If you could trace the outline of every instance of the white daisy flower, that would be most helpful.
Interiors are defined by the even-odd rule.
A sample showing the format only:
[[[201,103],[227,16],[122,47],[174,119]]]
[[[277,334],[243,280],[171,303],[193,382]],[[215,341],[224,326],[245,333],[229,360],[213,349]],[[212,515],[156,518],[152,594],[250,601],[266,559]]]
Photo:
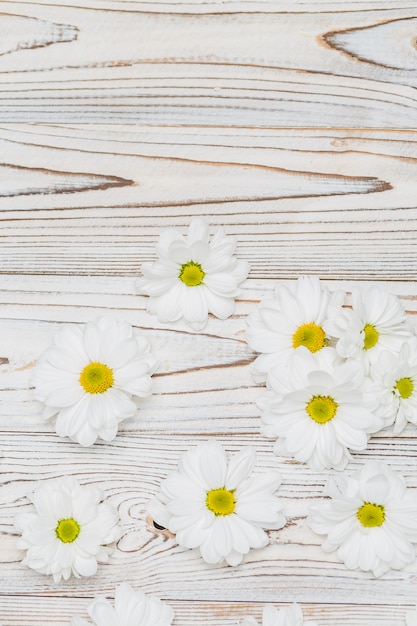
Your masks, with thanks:
[[[376,362],[383,350],[397,353],[405,340],[411,337],[411,333],[406,321],[406,314],[401,303],[395,295],[390,294],[376,286],[371,286],[366,290],[352,291],[352,310],[344,310],[325,322],[326,331],[338,338],[336,349],[339,355],[344,358],[353,358],[360,359],[368,370],[371,364]]]
[[[414,611],[410,611],[406,613],[406,625],[409,626],[417,626],[417,606],[416,609]]]
[[[173,612],[172,608],[157,598],[152,596],[147,596],[141,591],[134,591],[128,583],[123,583],[116,588],[114,606],[104,597],[100,597],[94,600],[88,608],[89,615],[93,623],[97,626],[170,626],[173,619]],[[79,617],[72,617],[71,626],[91,626],[91,623]]]
[[[235,312],[235,297],[240,294],[239,284],[246,279],[249,272],[249,265],[246,261],[237,259],[233,256],[236,246],[235,239],[224,234],[223,229],[217,229],[213,237],[209,238],[207,222],[201,218],[192,218],[186,239],[176,229],[168,229],[162,232],[156,249],[159,260],[153,263],[143,263],[142,268],[143,276],[136,282],[140,293],[149,296],[148,309],[151,314],[156,314],[160,322],[173,322],[182,318],[196,330],[200,330],[207,324],[208,312],[221,319],[225,319]]]
[[[96,487],[82,486],[71,476],[46,481],[40,484],[29,498],[33,505],[30,511],[18,514],[15,518],[15,527],[22,536],[17,543],[17,547],[28,551],[22,563],[40,573],[53,576],[55,582],[68,579],[72,573],[76,577],[91,576],[96,573],[98,563],[106,562],[111,549],[107,546],[120,538],[121,532],[118,524],[118,514],[110,504],[101,501],[103,497],[102,492]]]
[[[44,419],[56,417],[56,431],[59,436],[67,436],[84,446],[90,446],[99,437],[109,442],[116,436],[119,422],[136,414],[137,406],[131,397],[143,398],[151,394],[151,374],[156,370],[156,361],[150,352],[149,343],[145,337],[134,334],[130,324],[102,317],[96,320],[88,322],[83,328],[66,326],[54,337],[54,345],[46,350],[39,360],[34,372],[35,398],[45,405],[43,415]]]
[[[246,333],[247,342],[251,348],[263,354],[258,356],[252,366],[252,373],[256,382],[264,382],[273,368],[286,365],[295,353],[299,347],[303,346],[313,353],[318,353],[330,345],[331,335],[326,332],[324,327],[328,319],[339,314],[346,294],[340,291],[332,293],[326,288],[322,286],[318,277],[301,277],[296,281],[289,284],[277,284],[273,299],[261,302],[257,310],[248,319],[249,328]]]
[[[308,524],[315,533],[328,535],[322,547],[327,552],[337,551],[337,555],[345,564],[348,569],[359,569],[367,572],[372,571],[375,576],[380,576],[391,569],[400,570],[415,560],[416,554],[413,543],[417,543],[417,497],[415,493],[407,489],[404,478],[384,464],[370,461],[363,468],[355,478],[349,478],[340,481],[339,485],[334,484],[329,486],[328,490],[331,500],[310,505]]]
[[[262,626],[317,626],[316,621],[303,621],[303,614],[301,608],[295,603],[288,607],[278,610],[271,605],[266,605],[263,610],[262,621]],[[240,626],[258,626],[258,622],[252,617],[246,617],[241,620]]]
[[[417,337],[413,337],[403,344],[398,355],[386,351],[382,352],[377,362],[371,366],[370,375],[374,382],[375,392],[381,401],[378,411],[388,426],[394,424],[394,434],[400,434],[409,421],[417,426]]]
[[[275,472],[257,475],[251,475],[255,462],[255,451],[250,447],[234,455],[229,462],[222,446],[217,441],[210,441],[199,445],[185,453],[180,460],[178,470],[173,472],[161,483],[161,499],[165,506],[166,514],[161,516],[162,525],[167,527],[174,534],[179,545],[188,548],[199,548],[202,558],[208,563],[213,564],[222,563],[225,559],[229,565],[238,565],[251,548],[262,548],[270,542],[268,536],[262,528],[282,528],[285,524],[285,519],[281,513],[281,504],[278,498],[273,495],[281,482],[280,476]]]
[[[300,349],[292,360],[291,367],[271,373],[269,381],[272,392],[257,401],[262,411],[262,432],[265,436],[278,439],[274,449],[275,453],[292,456],[299,461],[307,463],[314,471],[333,468],[339,470],[344,469],[351,457],[348,450],[364,450],[367,445],[369,434],[378,431],[383,426],[383,422],[374,412],[378,401],[373,393],[368,392],[364,384],[364,373],[360,363],[353,361],[336,363],[331,349],[314,355],[305,348]]]

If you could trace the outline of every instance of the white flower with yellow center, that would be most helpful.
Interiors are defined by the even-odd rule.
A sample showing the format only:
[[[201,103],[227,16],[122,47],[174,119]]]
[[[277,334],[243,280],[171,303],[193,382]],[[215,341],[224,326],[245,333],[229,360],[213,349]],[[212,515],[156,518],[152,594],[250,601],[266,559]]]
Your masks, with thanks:
[[[178,470],[173,472],[161,483],[161,500],[165,506],[165,512],[156,522],[160,521],[174,534],[179,545],[188,548],[199,548],[202,557],[207,563],[214,564],[221,563],[225,560],[230,565],[238,565],[251,548],[262,548],[270,542],[264,528],[280,529],[285,525],[285,519],[281,513],[281,503],[274,493],[281,483],[281,478],[277,472],[256,475],[252,474],[255,462],[255,451],[251,448],[245,449],[233,456],[229,462],[222,446],[216,440],[199,445],[184,454],[180,460]]]
[[[116,588],[114,606],[104,597],[100,597],[94,600],[88,608],[89,615],[94,625],[101,626],[170,626],[173,619],[173,611],[171,607],[155,597],[151,596],[147,596],[140,590],[134,591],[128,583],[123,583]],[[79,617],[72,617],[71,626],[91,626],[91,623]]]
[[[308,524],[313,531],[327,536],[322,548],[327,552],[337,551],[337,555],[345,564],[348,569],[359,569],[365,571],[372,571],[375,576],[380,576],[391,569],[402,569],[415,560],[416,552],[413,544],[417,543],[417,494],[407,489],[404,478],[384,464],[370,461],[363,468],[355,478],[347,478],[340,481],[339,485],[331,484],[328,490],[331,500],[310,505]]]
[[[343,470],[351,458],[349,450],[364,450],[367,445],[369,434],[378,431],[383,426],[383,422],[374,412],[378,401],[374,394],[367,391],[364,385],[364,373],[360,363],[353,361],[342,363],[336,363],[331,349],[316,355],[303,348],[293,358],[291,367],[271,373],[269,383],[272,391],[259,400],[258,404],[262,410],[263,432],[265,436],[278,439],[275,448],[275,453],[293,457],[298,461],[307,463],[314,471],[332,469]]]
[[[143,263],[142,268],[143,277],[138,279],[137,284],[140,293],[149,296],[148,309],[151,314],[156,314],[160,322],[173,322],[183,318],[194,330],[201,330],[207,324],[208,312],[221,319],[225,319],[235,312],[235,297],[240,294],[239,285],[248,277],[249,265],[246,261],[237,259],[233,256],[236,246],[235,239],[225,235],[222,229],[217,229],[210,240],[207,222],[201,218],[193,218],[190,223],[186,239],[176,229],[167,229],[161,233],[157,249],[159,260],[153,263]]]
[[[386,351],[382,352],[377,362],[371,366],[370,375],[374,382],[375,391],[380,401],[378,412],[387,426],[394,424],[394,434],[400,434],[409,421],[417,426],[417,337],[413,337],[403,344],[398,355]]]
[[[251,348],[261,353],[256,359],[252,366],[252,371],[254,378],[257,382],[263,382],[268,379],[270,373],[274,368],[285,366],[291,359],[299,347],[305,347],[312,353],[317,353],[327,349],[331,340],[331,335],[326,332],[324,327],[328,319],[340,313],[345,296],[344,292],[336,292],[332,293],[326,288],[322,286],[318,277],[300,277],[297,281],[287,284],[277,284],[273,299],[261,302],[257,310],[248,319],[248,329],[246,333],[247,342]]]
[[[56,431],[59,436],[67,436],[84,446],[90,446],[99,437],[109,442],[116,436],[119,422],[136,414],[137,407],[132,397],[144,398],[151,394],[151,374],[156,370],[156,362],[150,351],[147,339],[134,333],[130,324],[103,317],[86,323],[83,328],[66,326],[54,337],[54,345],[46,350],[39,360],[34,372],[35,398],[45,405],[43,416],[45,420],[56,416]]]
[[[262,619],[262,626],[317,626],[316,621],[304,621],[302,610],[296,603],[289,606],[278,610],[271,605],[266,605],[263,610]],[[252,617],[246,617],[241,620],[240,626],[258,626],[258,622]]]
[[[385,291],[376,286],[371,286],[366,290],[352,291],[352,310],[344,309],[339,315],[334,316],[325,323],[326,331],[338,339],[336,349],[341,358],[353,358],[361,360],[368,371],[370,366],[377,361],[383,349],[397,354],[403,342],[412,336],[406,321],[406,316],[403,306],[396,296]]]
[[[72,477],[42,481],[29,498],[32,503],[31,510],[17,515],[14,522],[16,530],[22,535],[17,543],[17,547],[27,551],[23,560],[24,564],[40,573],[53,576],[55,582],[68,579],[72,573],[76,577],[91,576],[96,573],[98,563],[107,562],[110,549],[109,545],[120,538],[121,534],[118,524],[118,513],[110,504],[101,501],[103,497],[102,492],[96,487],[82,486]]]

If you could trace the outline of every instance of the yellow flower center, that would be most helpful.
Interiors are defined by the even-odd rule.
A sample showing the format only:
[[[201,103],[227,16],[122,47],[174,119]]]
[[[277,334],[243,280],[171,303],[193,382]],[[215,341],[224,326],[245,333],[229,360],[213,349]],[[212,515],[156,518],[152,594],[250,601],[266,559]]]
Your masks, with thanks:
[[[356,515],[361,524],[365,527],[369,528],[381,526],[385,520],[385,513],[384,506],[372,503],[365,502],[357,511]]]
[[[337,412],[338,404],[331,396],[319,396],[313,396],[310,401],[306,405],[306,411],[310,417],[312,419],[317,423],[324,424],[333,419]]]
[[[236,503],[234,495],[234,490],[230,491],[224,488],[219,488],[207,492],[206,504],[207,508],[217,516],[226,516],[232,514],[235,509]]]
[[[326,344],[326,339],[324,330],[321,327],[314,323],[306,323],[297,328],[292,338],[292,344],[294,349],[300,346],[304,346],[314,353],[322,349]]]
[[[107,365],[97,362],[92,362],[85,366],[80,375],[79,382],[86,392],[92,394],[103,393],[112,386],[114,381],[113,372]]]
[[[379,333],[372,324],[366,324],[363,330],[364,336],[363,349],[367,350],[374,347],[377,343],[379,338]]]
[[[196,286],[200,285],[203,281],[205,274],[200,264],[194,262],[194,261],[190,261],[181,266],[181,270],[179,276],[180,280],[189,287]]]
[[[408,378],[400,378],[396,383],[394,389],[396,389],[401,397],[401,398],[406,399],[410,397],[413,393],[414,385],[412,379]]]
[[[61,519],[58,523],[55,530],[56,536],[61,542],[66,543],[71,543],[75,541],[78,536],[80,532],[80,526],[77,521],[72,518],[65,519]]]

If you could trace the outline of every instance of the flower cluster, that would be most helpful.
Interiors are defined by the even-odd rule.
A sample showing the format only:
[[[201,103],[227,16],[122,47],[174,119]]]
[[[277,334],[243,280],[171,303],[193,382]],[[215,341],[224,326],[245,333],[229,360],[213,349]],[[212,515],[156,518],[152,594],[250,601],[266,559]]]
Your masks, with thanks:
[[[394,425],[394,432],[400,432],[408,421],[417,423],[417,339],[409,328],[403,307],[397,298],[376,287],[352,293],[352,309],[342,308],[346,294],[339,292],[331,294],[316,277],[303,277],[291,285],[278,285],[273,299],[261,303],[248,322],[247,340],[250,346],[261,353],[254,362],[253,373],[256,381],[267,383],[268,391],[259,401],[262,414],[262,431],[265,436],[277,439],[275,453],[289,455],[318,471],[329,469],[343,470],[351,458],[350,452],[365,450],[370,436],[385,427]]]
[[[248,320],[247,342],[258,354],[251,368],[255,382],[266,384],[267,390],[259,400],[263,435],[275,439],[274,452],[307,464],[314,471],[345,469],[354,452],[366,450],[370,436],[388,426],[398,435],[409,422],[417,425],[417,338],[409,328],[403,307],[397,298],[376,287],[352,292],[351,308],[345,307],[346,293],[330,291],[316,277],[303,277],[291,284],[278,284],[272,298],[261,303]],[[157,364],[147,339],[127,323],[101,317],[82,326],[65,326],[39,360],[33,377],[35,399],[42,403],[44,420],[55,420],[56,434],[88,447],[99,438],[108,443],[114,439],[121,421],[135,416],[144,398],[150,395]],[[229,457],[220,443],[211,439],[183,453],[176,468],[162,481],[159,495],[152,504],[154,521],[169,530],[180,547],[198,550],[206,564],[238,566],[251,549],[261,549],[269,544],[268,529],[282,529],[286,522],[277,493],[282,477],[276,472],[255,473],[256,451],[248,447]],[[415,561],[417,538],[417,495],[407,487],[404,478],[382,463],[370,461],[354,477],[334,476],[327,489],[328,500],[310,506],[307,523],[314,532],[325,537],[322,550],[335,553],[348,569],[358,569],[379,576],[392,569],[399,570]],[[162,322],[184,321],[197,331],[205,327],[209,314],[224,320],[235,311],[235,299],[250,269],[247,262],[234,257],[236,242],[219,228],[210,239],[208,225],[202,218],[192,219],[187,237],[172,228],[162,233],[157,248],[158,261],[143,265],[138,290],[149,297],[148,308]],[[96,487],[82,486],[72,477],[42,481],[29,497],[29,508],[15,517],[19,548],[27,552],[22,563],[42,574],[51,575],[55,580],[94,575],[99,564],[107,561],[113,545],[121,536],[118,514]],[[174,611],[164,603],[124,583],[116,588],[114,605],[100,596],[87,609],[93,624],[100,626],[171,626]],[[317,626],[316,622],[304,620],[301,608],[297,604],[278,610],[271,605],[264,608],[261,626]],[[406,615],[407,626],[417,625],[417,610]],[[84,618],[74,617],[71,626],[91,626]],[[245,617],[241,626],[259,626],[253,617]]]

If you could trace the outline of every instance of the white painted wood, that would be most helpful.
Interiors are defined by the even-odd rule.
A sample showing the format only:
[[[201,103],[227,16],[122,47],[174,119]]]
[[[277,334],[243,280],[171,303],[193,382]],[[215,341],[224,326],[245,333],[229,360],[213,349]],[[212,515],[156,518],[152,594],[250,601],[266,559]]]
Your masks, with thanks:
[[[0,122],[101,122],[208,126],[295,127],[380,127],[415,128],[417,118],[416,99],[417,53],[415,45],[415,3],[406,0],[401,2],[317,2],[236,2],[232,0],[225,2],[107,2],[100,0],[86,2],[2,1],[0,27],[9,33],[3,42],[0,60]]]
[[[225,322],[211,319],[205,333],[195,334],[180,323],[163,327],[136,305],[137,296],[131,293],[132,281],[128,278],[3,277],[3,301],[11,301],[12,316],[6,303],[0,328],[1,358],[0,373],[1,394],[0,423],[3,451],[0,497],[0,590],[0,617],[11,626],[24,615],[28,624],[62,624],[69,614],[85,610],[86,600],[101,592],[112,597],[114,584],[127,578],[134,585],[175,603],[178,614],[176,623],[192,623],[197,602],[199,620],[211,624],[236,623],[244,608],[259,616],[261,603],[272,602],[283,605],[293,601],[311,604],[309,615],[330,624],[335,610],[342,625],[370,624],[376,619],[387,624],[401,625],[406,610],[415,600],[416,565],[375,580],[371,575],[347,571],[333,555],[325,555],[320,548],[320,539],[304,525],[309,502],[322,497],[327,473],[313,473],[301,464],[273,456],[272,443],[259,435],[259,412],[254,402],[264,389],[252,383],[249,368],[254,355],[242,340],[246,313],[254,309],[258,300],[272,291],[275,281],[248,280],[235,317]],[[157,491],[160,480],[177,464],[179,455],[196,442],[215,436],[232,452],[253,444],[258,452],[258,469],[278,469],[284,478],[280,490],[289,524],[281,531],[270,531],[271,543],[265,550],[252,552],[240,568],[207,567],[195,552],[182,550],[151,527],[146,514],[147,502]],[[111,444],[98,443],[88,450],[55,435],[52,425],[44,425],[39,418],[40,406],[31,398],[30,375],[36,358],[50,344],[53,334],[64,323],[82,322],[104,311],[146,329],[161,366],[154,379],[154,395],[147,399],[135,418],[122,423],[118,437]],[[25,496],[39,480],[67,474],[74,474],[84,484],[98,484],[120,512],[123,535],[108,565],[101,566],[96,577],[56,585],[19,564],[22,553],[16,550],[12,519],[16,512],[28,507]],[[387,430],[371,438],[368,450],[355,456],[347,471],[356,471],[368,457],[383,460],[404,474],[410,488],[417,489],[415,461],[417,440],[415,427],[409,426],[399,438]],[[411,316],[416,309],[416,290],[414,283],[383,284],[399,294]],[[24,596],[24,609],[11,606],[14,595]],[[328,282],[330,286],[351,288],[356,282]],[[44,602],[47,618],[41,613]]]
[[[328,0],[207,0],[91,0],[87,2],[3,0],[0,7],[0,494],[0,623],[4,626],[64,626],[74,614],[87,618],[86,607],[96,594],[113,598],[115,585],[125,580],[168,601],[175,608],[174,626],[236,626],[245,614],[260,618],[265,601],[280,606],[299,601],[306,617],[323,626],[405,626],[405,613],[416,604],[417,564],[375,580],[371,575],[346,570],[336,557],[322,553],[319,538],[305,526],[308,504],[321,498],[328,473],[315,473],[299,463],[273,455],[272,442],[259,435],[260,417],[256,402],[265,389],[253,383],[249,367],[256,355],[244,341],[245,319],[280,281],[307,274],[319,275],[330,288],[351,289],[375,281],[399,296],[417,331],[417,198],[416,0]],[[280,491],[289,523],[280,531],[270,531],[270,546],[247,556],[239,568],[207,567],[194,551],[181,550],[163,531],[156,531],[146,513],[147,504],[184,450],[214,436],[231,452],[253,444],[258,452],[257,470],[277,468],[284,478]],[[56,435],[52,423],[42,423],[40,405],[34,401],[30,377],[37,359],[63,324],[79,324],[103,314],[126,320],[148,336],[160,365],[154,377],[154,394],[142,402],[136,416],[122,423],[116,440],[86,449]],[[223,321],[212,318],[201,334],[180,323],[164,325],[146,313],[146,298],[136,295],[134,282],[143,262],[155,259],[154,247],[162,228],[174,226],[185,232],[192,215],[202,215],[238,238],[238,254],[253,266],[232,318]],[[29,506],[26,496],[40,480],[69,473],[85,484],[98,484],[119,511],[123,533],[108,564],[101,566],[95,578],[58,584],[23,567],[13,528],[13,515]],[[417,431],[411,424],[398,438],[388,429],[371,437],[367,451],[355,455],[347,470],[352,473],[370,458],[384,460],[404,475],[410,488],[417,490]]]
[[[2,196],[0,183],[0,210],[3,237],[0,255],[2,272],[20,274],[139,275],[141,263],[152,258],[161,228],[167,224],[185,228],[192,215],[206,215],[213,225],[222,224],[239,239],[239,254],[252,264],[252,277],[295,277],[301,272],[312,272],[331,279],[415,280],[417,273],[416,221],[417,173],[417,134],[413,131],[367,131],[216,129],[139,128],[134,126],[51,126],[1,125],[0,148],[14,174],[10,180],[5,169]]]

